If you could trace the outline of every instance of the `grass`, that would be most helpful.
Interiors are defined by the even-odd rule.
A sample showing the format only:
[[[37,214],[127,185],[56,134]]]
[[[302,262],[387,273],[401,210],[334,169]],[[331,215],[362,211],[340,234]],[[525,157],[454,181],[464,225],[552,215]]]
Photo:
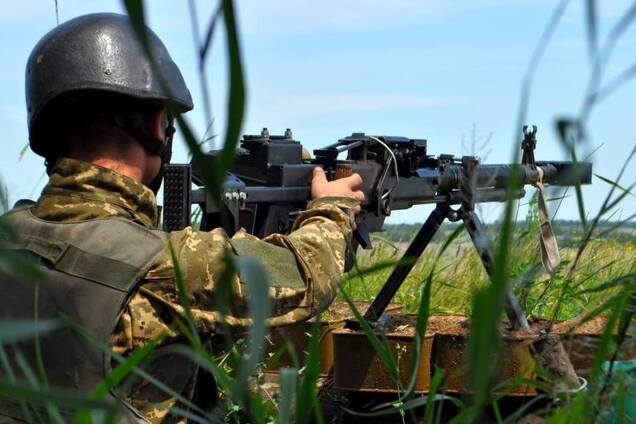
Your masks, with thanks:
[[[586,292],[605,282],[635,272],[636,242],[618,235],[599,236],[592,239],[580,260],[572,281],[572,289],[567,292],[557,319],[568,319],[580,314],[591,311],[601,305],[610,292]],[[470,314],[472,297],[477,290],[488,285],[489,281],[477,254],[467,235],[462,235],[440,256],[433,282],[431,301],[431,312]],[[542,272],[538,274],[529,288],[519,290],[523,305],[528,314],[540,317],[551,317],[559,300],[561,285],[568,264],[575,258],[577,249],[573,247],[561,248],[563,265],[560,271],[552,276]],[[431,271],[442,245],[446,232],[438,236],[420,258],[393,300],[404,306],[407,312],[414,313],[418,308],[422,285]],[[523,223],[516,229],[511,256],[512,278],[520,278],[529,271],[541,265],[539,254],[538,229],[531,230]],[[358,264],[363,269],[368,268],[379,262],[398,261],[409,241],[408,234],[403,227],[399,228],[393,235],[390,228],[379,237],[375,237],[373,250],[358,252]],[[365,275],[364,284],[351,278],[347,288],[350,296],[356,300],[372,300],[390,273],[391,267]],[[574,240],[578,235],[569,233],[568,244],[575,245]]]

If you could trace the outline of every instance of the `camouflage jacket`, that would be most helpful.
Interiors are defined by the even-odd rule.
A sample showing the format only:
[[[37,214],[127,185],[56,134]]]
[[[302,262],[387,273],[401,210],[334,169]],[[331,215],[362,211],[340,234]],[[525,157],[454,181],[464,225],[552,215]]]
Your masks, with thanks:
[[[261,240],[241,230],[230,239],[221,228],[204,233],[190,227],[169,234],[169,241],[175,254],[188,291],[194,320],[202,334],[219,331],[220,317],[215,300],[215,285],[224,271],[223,258],[227,252],[236,255],[253,255],[259,257],[269,274],[269,292],[275,306],[267,324],[274,326],[306,320],[328,306],[334,298],[343,269],[346,244],[351,232],[348,210],[357,203],[348,198],[326,198],[312,201],[298,217],[290,235],[274,234]],[[155,196],[147,187],[127,177],[110,170],[72,159],[60,159],[53,167],[49,181],[32,210],[35,216],[49,221],[70,222],[117,216],[129,219],[149,228],[158,226],[158,213]],[[148,272],[123,312],[112,339],[112,347],[115,352],[126,355],[163,332],[167,333],[166,344],[173,342],[178,336],[171,324],[174,317],[184,318],[178,298],[173,262],[168,244]],[[156,408],[153,404],[170,405],[175,400],[141,384],[127,388],[128,400],[154,422],[159,422],[166,415],[165,408]],[[238,330],[246,329],[250,324],[244,285],[235,277],[232,289],[232,298],[223,324]],[[150,371],[186,396],[193,377],[183,375],[185,369],[167,360],[154,362]]]

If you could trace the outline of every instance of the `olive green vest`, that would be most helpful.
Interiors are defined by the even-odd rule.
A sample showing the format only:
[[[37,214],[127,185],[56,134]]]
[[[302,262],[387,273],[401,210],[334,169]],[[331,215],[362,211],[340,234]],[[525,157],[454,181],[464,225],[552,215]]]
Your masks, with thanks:
[[[59,223],[42,220],[32,215],[29,208],[14,209],[2,218],[19,237],[19,242],[5,242],[3,248],[25,252],[36,259],[45,277],[39,282],[25,281],[0,271],[0,319],[33,319],[36,311],[39,320],[58,319],[62,316],[86,329],[104,346],[110,346],[111,338],[122,311],[140,281],[166,244],[166,233],[149,229],[124,218],[106,218],[74,223]],[[110,355],[71,327],[66,327],[40,335],[40,344],[49,386],[89,393],[110,370]],[[35,370],[35,347],[33,341],[19,343],[17,348],[26,358],[30,366]],[[15,416],[16,407],[0,405],[0,414]],[[18,367],[14,366],[14,370],[19,376]]]

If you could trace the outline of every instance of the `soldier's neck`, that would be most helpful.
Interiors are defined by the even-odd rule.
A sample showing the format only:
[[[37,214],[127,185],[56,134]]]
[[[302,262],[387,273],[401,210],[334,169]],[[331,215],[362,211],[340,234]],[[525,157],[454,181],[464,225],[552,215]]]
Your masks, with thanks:
[[[122,137],[109,137],[110,134],[106,133],[99,138],[84,140],[73,143],[69,157],[107,168],[127,176],[142,184],[149,185],[161,169],[161,157],[149,155],[141,144],[126,135]]]
[[[142,182],[142,177],[143,175],[142,168],[136,164],[131,164],[120,160],[116,160],[111,158],[105,157],[92,159],[89,162],[95,165],[110,169],[116,172],[131,178],[138,182]]]

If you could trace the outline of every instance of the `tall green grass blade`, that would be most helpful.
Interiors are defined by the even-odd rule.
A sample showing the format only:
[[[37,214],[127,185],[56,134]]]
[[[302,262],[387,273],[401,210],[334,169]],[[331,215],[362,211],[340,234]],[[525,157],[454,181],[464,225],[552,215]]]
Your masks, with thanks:
[[[278,415],[277,424],[290,424],[293,416],[293,402],[297,388],[298,369],[285,367],[280,369],[279,373],[280,395],[278,403]]]
[[[222,13],[222,3],[217,7],[208,25],[208,29],[203,43],[201,42],[199,33],[198,16],[195,0],[188,0],[190,15],[190,19],[194,42],[197,49],[197,55],[199,59],[199,68],[198,70],[201,90],[203,97],[205,120],[209,125],[205,134],[207,135],[211,128],[213,121],[212,111],[205,68],[206,57],[212,42],[212,38],[216,24],[220,18]],[[203,142],[207,141],[205,135]]]
[[[594,97],[594,101],[598,103],[608,98],[617,91],[621,87],[631,80],[636,76],[636,63],[633,63],[622,71],[615,77],[606,83],[600,88],[599,88]]]
[[[583,289],[579,291],[580,294],[597,293],[613,289],[619,287],[623,287],[627,284],[632,283],[632,285],[635,277],[636,279],[636,273],[630,273],[603,282],[599,284],[589,288]]]
[[[212,374],[214,377],[218,386],[224,390],[229,390],[232,385],[232,380],[230,376],[216,364],[216,359],[201,347],[195,348],[182,344],[174,344],[162,348],[160,353],[161,355],[178,354],[187,358]]]
[[[48,385],[43,385],[38,379],[35,373],[31,368],[26,359],[18,350],[15,355],[15,359],[18,366],[27,383],[32,387],[44,390],[48,389]],[[64,422],[64,420],[61,416],[58,407],[54,403],[50,402],[45,405],[45,407],[51,421],[54,422]]]
[[[508,415],[503,422],[505,424],[511,424],[516,423],[528,412],[534,407],[547,399],[546,395],[539,395],[532,398],[521,406]]]
[[[598,400],[599,394],[606,383],[607,376],[602,376],[602,363],[606,361],[610,356],[613,342],[613,334],[620,317],[622,306],[624,306],[627,300],[623,298],[620,303],[620,307],[613,309],[608,319],[599,343],[597,347],[593,362],[592,369],[588,381],[588,390],[585,395],[591,400]],[[591,402],[586,402],[583,408],[576,410],[576,414],[572,415],[572,419],[582,421],[587,417],[596,417],[598,412],[596,408],[592,407],[597,403],[593,401]]]
[[[368,276],[373,274],[399,265],[412,263],[418,259],[413,259],[405,258],[407,259],[393,260],[382,260],[366,268],[362,269],[358,267],[355,271],[344,276],[342,282],[341,280],[341,285],[348,283],[355,279],[359,280],[362,285],[364,282],[364,277]]]
[[[233,292],[233,283],[237,275],[238,271],[235,264],[234,259],[230,252],[225,252],[223,258],[223,270],[219,279],[215,285],[213,294],[215,307],[219,312],[222,317],[224,317],[228,314],[230,306],[232,302]]]
[[[141,368],[137,367],[133,367],[131,372],[142,378],[151,385],[157,388],[157,389],[173,398],[178,402],[199,413],[204,416],[206,412],[186,398]],[[74,322],[62,314],[61,318],[67,325],[71,327],[81,335],[92,343],[107,355],[111,355],[111,359],[121,364],[126,362],[126,358],[112,351],[110,346],[99,340],[84,327]],[[167,350],[167,347],[161,350]],[[176,346],[169,346],[173,348]]]
[[[588,50],[590,58],[592,64],[596,59],[597,52],[598,46],[598,33],[597,10],[596,4],[595,0],[585,0],[586,4],[586,24],[588,44]]]
[[[34,334],[34,344],[36,361],[36,365],[39,377],[44,387],[48,387],[48,381],[44,365],[39,333]],[[34,324],[39,322],[38,310],[39,312],[39,285],[37,282],[34,287]]]
[[[584,227],[585,233],[582,241],[580,244],[573,262],[569,268],[564,280],[559,298],[553,310],[552,319],[559,317],[565,295],[570,288],[571,280],[574,273],[585,250],[588,246],[592,236],[599,223],[601,218],[606,212],[610,210],[610,206],[615,204],[612,200],[616,186],[612,185],[597,215],[593,220],[591,225]],[[636,147],[634,147],[624,162],[615,181],[616,184],[619,184],[626,170],[628,165],[636,154]],[[626,196],[624,191],[619,197]]]
[[[0,344],[8,344],[34,338],[36,335],[52,331],[61,327],[61,323],[56,320],[49,320],[37,322],[29,320],[0,320]]]
[[[549,42],[551,39],[569,3],[569,0],[561,0],[555,8],[548,22],[543,31],[537,44],[530,57],[526,73],[523,79],[520,98],[520,103],[517,116],[516,128],[520,129],[525,122],[529,103],[531,90],[535,73],[539,63],[541,60]],[[515,146],[521,138],[520,133],[516,133],[513,141]]]
[[[585,393],[579,392],[571,403],[566,407],[558,409],[544,421],[547,424],[569,424],[576,421],[572,421],[576,418],[582,419],[584,410],[587,406],[588,399]],[[578,422],[593,422],[591,417],[587,417]]]
[[[212,18],[210,19],[204,40],[202,44],[200,44],[200,49],[199,53],[201,61],[205,61],[210,50],[211,45],[216,26],[219,19],[220,19],[223,12],[223,5],[221,2],[218,7],[214,12]]]
[[[9,203],[9,195],[7,187],[4,183],[2,179],[0,179],[0,215],[4,214],[9,211],[10,208]]]
[[[497,329],[498,322],[503,310],[504,303],[503,298],[508,279],[509,269],[509,251],[513,229],[514,206],[513,191],[519,177],[513,173],[507,188],[507,198],[501,228],[499,245],[495,253],[492,285],[477,292],[472,300],[473,310],[471,317],[471,334],[469,338],[469,349],[470,355],[472,388],[474,393],[474,408],[469,409],[473,416],[469,419],[474,420],[479,418],[485,405],[489,404],[490,388],[496,370],[482,365],[490,362],[498,352],[499,336]],[[516,128],[520,129],[525,122],[535,70],[569,2],[568,0],[561,0],[554,10],[531,56],[527,71],[523,79],[520,103],[518,111]],[[513,141],[515,147],[512,163],[517,163],[519,155],[519,151],[516,147],[522,135],[516,131]]]
[[[235,264],[240,276],[241,281],[247,284],[248,292],[248,302],[251,324],[248,340],[248,356],[241,361],[237,374],[233,394],[240,400],[248,391],[248,380],[255,370],[264,353],[266,337],[268,331],[266,323],[271,314],[271,300],[269,296],[266,272],[262,264],[254,257],[244,256],[235,258]]]
[[[219,157],[218,169],[216,169],[218,180],[224,178],[226,170],[230,167],[235,155],[235,149],[239,139],[244,112],[245,90],[240,48],[237,27],[234,10],[234,2],[231,0],[222,0],[223,16],[225,25],[229,64],[230,84],[228,97],[227,112],[228,119],[226,129],[225,143]]]
[[[204,183],[213,197],[220,198],[220,192],[227,168],[221,163],[216,163],[211,158],[204,155],[191,129],[183,117],[176,112],[174,105],[167,104],[177,122],[188,147],[192,155],[192,163]],[[156,65],[156,62],[149,44],[147,30],[145,23],[145,14],[142,0],[123,0],[124,5],[129,16],[138,38],[143,47],[146,54],[150,61],[154,73],[160,83],[163,90],[167,96],[171,96],[171,91],[164,78]]]
[[[96,388],[92,390],[92,395],[98,398],[106,395],[127,377],[132,372],[133,368],[137,367],[141,364],[143,360],[147,358],[162,341],[165,337],[165,333],[161,333],[159,336],[151,340],[142,347],[136,350],[130,355],[128,356],[126,361],[120,364],[107,375],[105,379],[100,382]]]
[[[370,418],[374,417],[387,416],[397,414],[401,414],[402,412],[412,410],[423,406],[432,405],[431,402],[436,402],[446,400],[453,402],[454,403],[459,401],[454,397],[442,394],[436,394],[430,397],[426,396],[419,397],[403,402],[396,403],[395,405],[378,411],[370,412],[359,412],[346,408],[342,408],[350,414],[361,417],[366,417]],[[461,402],[456,404],[461,405]]]
[[[615,187],[624,192],[625,192],[630,195],[636,197],[636,194],[632,193],[633,185],[628,188],[626,188],[614,181],[610,179],[595,173],[593,175],[611,186]]]
[[[0,363],[4,372],[9,383],[14,384],[17,382],[16,377],[11,365],[8,357],[3,345],[0,343]],[[28,422],[34,422],[33,416],[26,402],[23,399],[20,403],[20,407],[23,415]]]
[[[324,418],[322,413],[320,401],[318,397],[316,392],[314,391],[312,395],[312,400],[313,408],[315,412],[314,415],[316,424],[324,424]]]
[[[475,414],[480,414],[483,407],[488,404],[492,387],[492,381],[496,375],[497,366],[491,367],[484,366],[484,364],[497,364],[501,345],[500,335],[497,329],[500,317],[503,310],[503,304],[502,293],[493,286],[477,291],[473,298],[471,320],[471,332],[469,338],[469,346],[472,388],[474,395]]]
[[[623,34],[629,27],[636,17],[636,3],[630,6],[619,18],[616,24],[610,30],[603,46],[597,53],[596,58],[589,81],[581,114],[582,119],[586,119],[595,105],[608,96],[622,84],[615,82],[607,84],[602,88],[600,87],[604,72],[609,62],[616,44]],[[619,78],[618,82],[622,81]]]
[[[117,405],[113,402],[81,395],[74,391],[70,391],[58,389],[45,389],[28,385],[0,381],[0,397],[16,400],[20,400],[32,403],[45,405],[49,403],[72,409],[84,408],[91,409],[102,410],[114,413],[117,409]]]
[[[341,284],[340,291],[342,296],[348,304],[356,320],[369,341],[372,347],[387,368],[392,378],[400,385],[400,374],[394,359],[386,343],[380,340],[368,323],[362,316],[350,297]]]
[[[251,417],[251,422],[255,424],[265,424],[269,410],[264,399],[260,395],[260,393],[248,392],[248,401],[249,409]]]
[[[434,399],[438,396],[437,392],[444,375],[444,370],[436,368],[433,377],[430,382],[429,388],[429,392],[427,395],[427,405],[425,419],[425,424],[432,424],[435,410],[434,405]]]
[[[181,272],[179,261],[173,246],[169,240],[168,244],[173,265],[175,279],[177,287],[177,291],[179,302],[183,309],[183,312],[191,334],[200,344],[199,331],[193,317],[189,298],[189,294]]]
[[[412,359],[410,366],[410,376],[407,388],[406,389],[406,396],[410,395],[415,388],[419,366],[426,336],[427,323],[430,311],[431,288],[433,281],[433,271],[432,269],[422,289],[422,293],[416,321],[415,336],[415,354]]]
[[[620,204],[631,192],[636,186],[636,182],[627,188],[627,190],[618,195],[616,199],[613,200],[607,204],[603,211],[603,216],[606,212],[610,211]]]
[[[295,421],[298,423],[310,422],[312,415],[312,409],[316,411],[317,417],[320,417],[320,410],[315,407],[314,399],[316,396],[316,384],[320,370],[320,316],[318,316],[312,325],[311,334],[308,341],[308,349],[306,357],[305,366],[300,380],[299,389],[296,396],[296,402]]]
[[[493,399],[491,403],[491,408],[497,424],[501,424],[504,422],[503,421],[500,409],[498,404],[498,400],[497,399]]]
[[[575,190],[577,205],[578,210],[580,219],[585,228],[587,225],[587,213],[585,208],[583,195],[580,182],[577,179],[575,186]],[[572,147],[571,152],[572,163],[576,166],[578,162],[576,154],[574,147]]]
[[[425,283],[422,287],[420,302],[417,315],[415,333],[415,344],[416,350],[410,365],[409,380],[405,396],[409,396],[415,388],[418,373],[417,372],[420,363],[422,352],[425,342],[426,333],[428,318],[430,314],[430,309],[431,289],[436,266],[443,254],[453,242],[463,231],[464,226],[458,226],[445,241],[438,253]]]
[[[0,269],[25,281],[29,282],[36,283],[42,279],[44,274],[41,269],[37,267],[33,260],[22,253],[14,250],[3,249],[0,240]]]

